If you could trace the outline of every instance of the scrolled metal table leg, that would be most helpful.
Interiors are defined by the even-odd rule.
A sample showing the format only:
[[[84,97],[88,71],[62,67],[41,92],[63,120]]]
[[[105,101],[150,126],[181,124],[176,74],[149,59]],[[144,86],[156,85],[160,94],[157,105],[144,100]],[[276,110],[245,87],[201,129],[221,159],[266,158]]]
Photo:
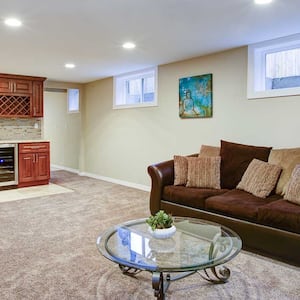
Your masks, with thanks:
[[[222,266],[218,268],[217,267],[213,267],[209,269],[203,269],[204,275],[199,272],[201,271],[198,271],[198,274],[204,279],[215,284],[224,283],[229,279],[231,272],[230,274],[230,269],[224,266]],[[208,272],[208,270],[210,270],[213,276],[213,278]]]
[[[159,272],[153,272],[152,277],[152,286],[154,290],[154,296],[159,300],[163,300],[165,299],[164,290],[164,282],[163,273]]]
[[[119,265],[119,267],[123,274],[131,276],[134,276],[142,271],[142,270],[134,268],[128,267],[123,265]]]

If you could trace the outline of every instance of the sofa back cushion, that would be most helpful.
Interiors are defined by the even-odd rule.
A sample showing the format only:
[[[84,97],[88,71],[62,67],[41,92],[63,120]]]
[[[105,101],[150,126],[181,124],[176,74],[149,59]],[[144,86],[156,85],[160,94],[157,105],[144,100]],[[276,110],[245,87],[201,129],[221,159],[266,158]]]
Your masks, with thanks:
[[[297,164],[300,164],[300,148],[291,148],[289,149],[272,149],[268,160],[269,163],[279,165],[282,169],[282,171],[278,182],[276,188],[276,194],[278,194],[283,195],[285,191],[285,188],[289,180],[293,170]]]
[[[249,145],[245,145],[236,143],[228,142],[221,139],[221,148],[220,152],[221,160],[221,187],[231,189],[235,188],[238,184],[251,161],[255,158],[264,161],[268,161],[269,154],[271,150],[271,147],[261,147]]]
[[[202,145],[200,149],[199,156],[200,157],[213,157],[220,156],[220,147],[207,145]]]
[[[270,195],[276,185],[279,176],[281,171],[281,167],[262,161],[255,159],[253,159],[247,168],[243,175],[241,180],[237,186],[237,189],[241,189],[250,193],[258,197],[264,198]]]

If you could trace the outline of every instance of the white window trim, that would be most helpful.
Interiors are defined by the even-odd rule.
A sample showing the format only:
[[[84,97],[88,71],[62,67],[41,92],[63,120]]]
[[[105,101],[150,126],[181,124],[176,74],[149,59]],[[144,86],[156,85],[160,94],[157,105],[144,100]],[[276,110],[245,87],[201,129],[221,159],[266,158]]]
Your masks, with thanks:
[[[295,35],[250,45],[248,47],[248,80],[247,93],[248,99],[266,98],[296,95],[300,95],[300,87],[269,90],[264,90],[265,84],[265,57],[266,53],[274,52],[294,48],[300,48],[300,34],[295,34]]]
[[[151,67],[153,68],[149,68],[145,69],[116,76],[113,79],[113,109],[123,109],[132,108],[145,107],[149,107],[158,106],[157,96],[158,74],[157,67]],[[122,87],[120,86],[125,80],[139,78],[148,73],[154,73],[154,101],[150,102],[137,103],[131,104],[117,104],[117,98],[118,94],[117,90],[119,88],[119,93],[123,93],[120,90]],[[121,96],[125,99],[125,94]]]

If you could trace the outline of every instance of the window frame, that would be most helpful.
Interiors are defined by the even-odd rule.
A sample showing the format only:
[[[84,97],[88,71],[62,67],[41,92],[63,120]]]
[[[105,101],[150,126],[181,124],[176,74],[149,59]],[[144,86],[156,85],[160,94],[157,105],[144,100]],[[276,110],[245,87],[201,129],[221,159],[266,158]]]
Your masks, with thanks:
[[[298,48],[300,48],[300,34],[296,34],[294,35],[285,37],[263,42],[254,44],[248,46],[248,67],[247,90],[247,95],[248,99],[266,98],[287,96],[300,95],[300,87],[285,88],[265,90],[266,58],[266,54],[276,52]]]
[[[139,108],[144,107],[149,107],[158,106],[157,95],[158,76],[157,75],[157,67],[149,68],[137,71],[126,73],[113,77],[113,109]],[[134,103],[131,104],[126,102],[126,91],[127,87],[126,82],[129,80],[137,79],[141,79],[148,77],[153,74],[154,78],[154,100],[150,102],[146,102]],[[141,89],[144,90],[144,88]]]

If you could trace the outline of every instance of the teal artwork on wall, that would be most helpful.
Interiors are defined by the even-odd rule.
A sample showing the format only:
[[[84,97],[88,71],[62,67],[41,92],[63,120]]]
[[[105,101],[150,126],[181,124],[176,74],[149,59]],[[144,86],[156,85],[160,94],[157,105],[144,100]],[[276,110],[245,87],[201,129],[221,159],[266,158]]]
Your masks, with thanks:
[[[196,76],[183,78],[179,79],[179,116],[182,118],[203,118],[212,117],[212,74],[207,74]]]

